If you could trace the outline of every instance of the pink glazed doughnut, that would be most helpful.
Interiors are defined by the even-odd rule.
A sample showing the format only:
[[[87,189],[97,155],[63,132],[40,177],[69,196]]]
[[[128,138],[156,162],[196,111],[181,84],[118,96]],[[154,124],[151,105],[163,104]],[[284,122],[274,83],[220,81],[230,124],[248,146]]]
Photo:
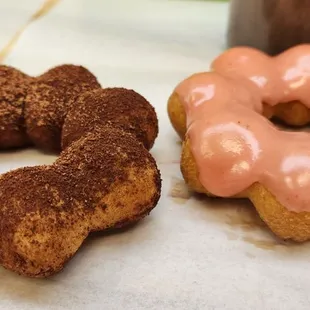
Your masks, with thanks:
[[[246,197],[251,200],[260,216],[275,235],[282,239],[289,239],[299,242],[310,240],[310,133],[281,131],[268,120],[275,116],[290,125],[304,125],[310,122],[310,97],[307,92],[310,88],[310,45],[299,45],[275,57],[271,57],[255,49],[242,47],[229,49],[212,62],[210,72],[197,73],[182,81],[174,90],[168,101],[168,113],[173,127],[183,139],[181,162],[181,171],[186,182],[194,191],[217,197]]]

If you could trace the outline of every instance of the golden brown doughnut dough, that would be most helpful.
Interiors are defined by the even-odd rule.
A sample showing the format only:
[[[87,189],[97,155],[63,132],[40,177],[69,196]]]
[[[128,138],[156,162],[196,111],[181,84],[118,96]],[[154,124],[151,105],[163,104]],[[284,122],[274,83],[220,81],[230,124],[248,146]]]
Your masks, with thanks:
[[[168,110],[168,114],[170,121],[176,132],[177,132],[181,139],[184,139],[186,132],[186,114],[184,106],[179,97],[177,93],[174,92],[170,97],[168,101],[168,107],[167,105]]]
[[[310,110],[300,102],[296,101],[292,101],[294,102],[282,103],[281,103],[272,108],[273,110],[272,115],[273,113],[273,118],[279,119],[280,120],[284,122],[285,124],[298,127],[306,125],[310,122]]]
[[[261,218],[273,232],[276,235],[280,238],[286,240],[292,240],[298,242],[303,242],[310,239],[310,212],[299,212],[299,213],[290,211],[279,203],[273,195],[262,185],[255,183],[248,191],[248,197],[253,203]]]
[[[183,141],[181,159],[181,171],[184,179],[188,186],[194,191],[198,193],[202,193],[207,195],[209,196],[211,195],[203,186],[199,180],[199,172],[196,165],[193,155],[189,146],[189,139],[185,139],[185,141]]]

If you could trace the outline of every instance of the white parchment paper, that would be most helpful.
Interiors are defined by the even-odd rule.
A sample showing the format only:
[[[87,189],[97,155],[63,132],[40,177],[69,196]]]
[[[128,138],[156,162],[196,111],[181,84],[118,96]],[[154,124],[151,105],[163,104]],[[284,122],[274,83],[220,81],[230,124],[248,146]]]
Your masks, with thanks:
[[[129,230],[113,234],[98,234],[90,237],[62,273],[49,279],[42,280],[26,279],[0,267],[0,309],[91,309],[119,310],[124,309],[185,309],[220,309],[247,310],[251,309],[308,310],[310,306],[309,293],[310,283],[309,262],[310,248],[309,244],[296,245],[284,244],[274,238],[258,218],[250,203],[242,201],[212,200],[194,196],[186,189],[179,170],[180,143],[169,122],[166,112],[166,101],[174,87],[180,80],[193,72],[207,70],[210,62],[224,47],[228,4],[190,1],[139,1],[62,0],[48,15],[31,25],[24,33],[6,62],[30,74],[38,74],[52,66],[67,62],[85,65],[96,74],[103,86],[122,86],[134,89],[142,94],[155,106],[160,122],[160,135],[152,152],[161,170],[163,181],[162,197],[158,206],[148,218]],[[19,152],[0,154],[0,173],[21,166],[53,162],[54,157],[45,155],[32,149]],[[29,13],[24,3],[21,8],[19,0],[11,0],[9,5],[6,0],[0,3],[1,16],[9,15],[16,23]],[[29,6],[36,6],[37,1],[29,1]],[[5,39],[2,31],[0,35],[0,42]]]

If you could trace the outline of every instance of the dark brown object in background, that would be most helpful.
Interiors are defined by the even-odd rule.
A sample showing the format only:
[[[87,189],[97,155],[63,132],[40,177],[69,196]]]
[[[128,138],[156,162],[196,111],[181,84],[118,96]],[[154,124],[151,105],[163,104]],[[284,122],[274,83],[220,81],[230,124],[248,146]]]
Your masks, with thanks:
[[[227,43],[228,47],[231,47],[243,45],[257,48],[272,55],[278,54],[291,47],[303,43],[310,43],[310,0],[231,0],[230,7],[230,13],[228,26]]]

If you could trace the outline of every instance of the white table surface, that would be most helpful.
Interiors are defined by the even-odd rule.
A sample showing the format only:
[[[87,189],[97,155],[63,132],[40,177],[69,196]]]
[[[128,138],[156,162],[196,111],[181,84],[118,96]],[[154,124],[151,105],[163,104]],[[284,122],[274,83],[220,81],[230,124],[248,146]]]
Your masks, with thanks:
[[[180,80],[193,72],[207,70],[210,62],[224,47],[226,22],[228,10],[227,4],[189,1],[146,1],[62,0],[46,15],[28,26],[11,52],[5,60],[6,64],[13,65],[30,74],[39,74],[51,66],[68,62],[84,65],[94,72],[104,86],[122,86],[134,89],[149,99],[156,109],[160,123],[160,135],[152,152],[161,170],[163,181],[162,196],[158,206],[148,218],[132,229],[113,235],[97,235],[90,238],[61,274],[51,278],[39,280],[24,278],[0,267],[0,309],[107,309],[165,309],[225,309],[248,310],[252,309],[309,310],[310,306],[309,244],[295,245],[283,245],[258,221],[251,205],[245,201],[209,200],[198,199],[187,192],[179,170],[180,145],[166,115],[166,101],[174,87]],[[1,0],[0,5],[0,45],[4,46],[14,33],[43,2],[38,0]],[[19,152],[0,154],[0,173],[21,166],[52,162],[55,157],[44,155],[32,149]]]

